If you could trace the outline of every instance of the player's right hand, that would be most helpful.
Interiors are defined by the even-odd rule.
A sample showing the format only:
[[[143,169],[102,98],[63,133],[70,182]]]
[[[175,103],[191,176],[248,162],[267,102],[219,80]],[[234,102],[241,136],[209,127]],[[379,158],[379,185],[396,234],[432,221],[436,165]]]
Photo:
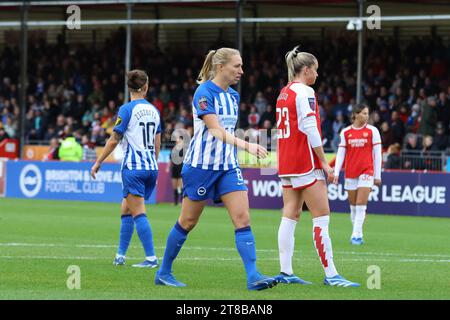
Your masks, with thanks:
[[[97,162],[96,162],[91,169],[91,176],[95,181],[96,177],[97,176],[95,176],[98,171],[100,168],[100,164]]]
[[[334,170],[326,163],[322,163],[322,167],[325,172],[327,175],[327,179],[329,183],[334,183],[335,176],[334,175]]]
[[[267,149],[257,144],[251,143],[248,144],[248,149],[247,151],[251,154],[255,156],[259,159],[263,159],[267,157],[268,153]]]

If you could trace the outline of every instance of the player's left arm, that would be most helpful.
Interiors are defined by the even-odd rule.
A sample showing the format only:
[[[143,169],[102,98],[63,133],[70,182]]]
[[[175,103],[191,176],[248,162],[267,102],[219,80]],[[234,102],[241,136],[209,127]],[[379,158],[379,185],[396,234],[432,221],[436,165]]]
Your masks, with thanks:
[[[378,186],[380,186],[382,182],[381,178],[382,156],[381,137],[379,132],[376,128],[373,132],[372,142],[373,148],[374,170],[374,184]]]

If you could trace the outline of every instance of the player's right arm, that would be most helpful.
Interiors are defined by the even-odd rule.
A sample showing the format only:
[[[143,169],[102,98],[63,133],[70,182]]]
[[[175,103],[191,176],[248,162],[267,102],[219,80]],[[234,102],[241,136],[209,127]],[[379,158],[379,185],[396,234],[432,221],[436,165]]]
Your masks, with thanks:
[[[334,171],[329,165],[326,160],[325,155],[322,144],[322,139],[319,132],[317,125],[316,114],[311,108],[311,104],[315,104],[315,99],[314,90],[308,87],[307,92],[303,92],[297,95],[296,99],[296,103],[297,113],[302,122],[302,131],[307,135],[309,144],[310,144],[318,158],[321,163],[323,170],[327,173],[328,179],[330,182],[334,180]]]
[[[123,136],[116,132],[114,130],[111,136],[107,141],[105,146],[101,154],[97,159],[97,160],[91,169],[91,175],[93,179],[97,178],[95,176],[98,171],[99,170],[102,163],[114,150],[120,142]]]
[[[94,180],[95,176],[99,169],[102,163],[114,150],[121,141],[126,130],[130,119],[130,114],[128,110],[122,106],[119,110],[118,116],[110,138],[108,139],[104,148],[101,154],[97,159],[95,163],[91,169],[91,175]]]
[[[336,159],[334,171],[334,175],[335,175],[333,183],[336,184],[338,183],[339,174],[345,159],[346,153],[346,143],[343,129],[340,134],[340,141],[338,151],[336,157]]]

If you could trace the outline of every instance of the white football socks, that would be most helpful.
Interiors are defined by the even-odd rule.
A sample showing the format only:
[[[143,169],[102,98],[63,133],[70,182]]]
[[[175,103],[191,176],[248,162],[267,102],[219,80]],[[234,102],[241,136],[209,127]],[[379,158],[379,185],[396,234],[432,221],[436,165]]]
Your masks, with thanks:
[[[355,221],[354,219],[352,238],[362,238],[363,236],[363,224],[365,219],[367,206],[363,205],[357,205],[356,208]]]
[[[338,274],[334,265],[332,247],[331,240],[329,236],[328,228],[329,224],[329,216],[322,216],[313,219],[313,238],[315,247],[318,254],[326,275],[326,277],[333,277]]]
[[[292,258],[294,251],[295,239],[294,235],[297,221],[284,217],[282,217],[278,232],[278,243],[279,251],[280,267],[280,271],[289,275],[293,274],[292,262]]]
[[[350,205],[350,216],[352,224],[352,228],[354,225],[355,218],[356,214],[356,206],[352,205]]]

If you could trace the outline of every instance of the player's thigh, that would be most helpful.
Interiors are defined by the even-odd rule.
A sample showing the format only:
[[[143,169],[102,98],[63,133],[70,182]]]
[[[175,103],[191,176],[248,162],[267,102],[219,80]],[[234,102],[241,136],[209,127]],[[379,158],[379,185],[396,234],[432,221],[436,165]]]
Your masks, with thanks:
[[[300,215],[304,202],[302,192],[301,190],[296,190],[292,188],[283,188],[283,209],[282,213],[283,217],[297,221],[300,217]]]
[[[367,205],[369,196],[371,191],[371,188],[367,187],[361,187],[357,189],[357,193],[356,202],[355,200],[356,205]]]
[[[221,199],[227,209],[231,219],[236,229],[242,228],[248,226],[250,223],[249,207],[249,203],[247,191],[234,191],[225,194],[221,196]]]
[[[310,186],[302,190],[302,194],[303,198],[306,203],[311,214],[313,218],[322,216],[329,215],[330,212],[328,198],[328,192],[326,183],[322,180],[319,180],[311,186]]]
[[[131,214],[131,212],[128,207],[127,202],[128,201],[124,198],[122,201],[121,206],[121,215],[127,215]]]
[[[358,191],[356,190],[347,190],[348,196],[348,198],[350,205],[356,205]]]
[[[189,231],[195,227],[206,204],[206,200],[199,201],[195,201],[188,198],[189,197],[184,197],[182,201],[181,213],[178,221],[182,228]]]
[[[129,193],[126,199],[127,205],[127,206],[133,217],[140,214],[145,213],[146,213],[145,206],[144,198],[140,196],[132,195],[134,194]]]

